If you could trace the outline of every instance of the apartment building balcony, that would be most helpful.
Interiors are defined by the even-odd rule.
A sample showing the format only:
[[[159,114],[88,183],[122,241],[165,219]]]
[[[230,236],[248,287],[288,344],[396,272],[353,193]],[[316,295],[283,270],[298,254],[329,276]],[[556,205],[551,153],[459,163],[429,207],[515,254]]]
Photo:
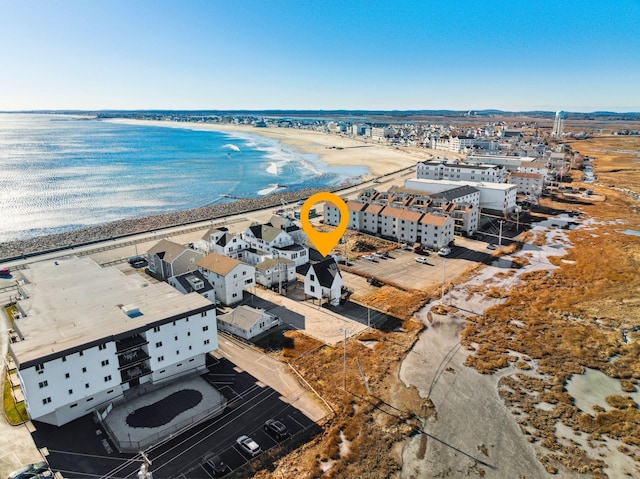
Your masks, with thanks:
[[[123,369],[131,367],[135,365],[143,362],[149,359],[150,357],[144,350],[140,348],[141,349],[129,350],[118,355],[119,369]]]
[[[151,374],[151,368],[145,363],[140,363],[129,368],[121,370],[121,382],[124,383],[134,381],[146,375]]]
[[[116,341],[116,346],[117,354],[121,355],[120,354],[130,350],[134,350],[139,348],[144,345],[148,344],[148,341],[141,335],[137,334],[137,335],[132,336]]]

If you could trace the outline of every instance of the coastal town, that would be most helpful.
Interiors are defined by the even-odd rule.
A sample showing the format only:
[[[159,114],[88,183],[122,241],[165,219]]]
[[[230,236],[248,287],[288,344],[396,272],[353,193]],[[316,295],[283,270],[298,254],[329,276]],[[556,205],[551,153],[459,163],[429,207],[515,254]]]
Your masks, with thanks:
[[[508,313],[506,324],[479,327],[502,314],[490,312],[519,294],[510,290],[530,280],[545,281],[557,270],[581,262],[567,234],[586,229],[590,209],[610,204],[616,193],[629,199],[637,215],[638,190],[618,186],[614,194],[600,179],[597,155],[581,153],[580,143],[603,133],[600,125],[567,130],[563,111],[548,119],[480,121],[470,112],[453,124],[373,124],[336,120],[305,122],[283,118],[139,116],[131,121],[179,124],[184,120],[199,125],[250,129],[262,134],[308,130],[335,154],[363,145],[393,156],[403,152],[407,161],[335,189],[349,209],[348,231],[330,254],[321,256],[300,226],[300,208],[312,191],[283,193],[154,218],[125,221],[3,246],[1,287],[8,321],[5,408],[17,412],[17,424],[27,423],[28,460],[57,477],[133,477],[143,469],[161,477],[268,477],[270,468],[305,477],[353,477],[353,453],[361,456],[359,471],[379,471],[370,477],[419,477],[448,470],[456,477],[525,477],[559,473],[563,477],[631,477],[638,473],[637,366],[638,325],[623,307],[623,313],[592,314],[598,321],[565,312],[580,328],[604,328],[599,360],[585,354],[590,370],[618,383],[594,406],[578,406],[581,366],[560,375],[519,336],[535,327],[526,314]],[[469,418],[446,422],[462,404],[448,396],[448,391],[466,398],[468,409],[508,424],[500,434],[474,428],[461,432]],[[342,220],[335,204],[315,204],[309,218],[317,230],[330,230]],[[396,453],[381,470],[372,466],[377,448],[393,446]],[[605,136],[633,140],[638,130],[615,127]],[[596,434],[587,417],[619,426]],[[410,458],[450,454],[439,466]],[[476,390],[474,400],[458,390],[454,376]],[[355,416],[366,425],[359,431],[345,421]],[[624,221],[625,239],[640,233]],[[502,451],[499,436],[506,434],[512,447]],[[560,392],[551,386],[561,376]],[[71,445],[63,437],[82,438]]]

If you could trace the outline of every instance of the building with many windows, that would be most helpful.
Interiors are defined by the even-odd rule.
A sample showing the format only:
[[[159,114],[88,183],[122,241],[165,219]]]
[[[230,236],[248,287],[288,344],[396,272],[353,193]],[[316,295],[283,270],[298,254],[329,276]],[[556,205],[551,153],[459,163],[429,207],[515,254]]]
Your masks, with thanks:
[[[155,384],[205,370],[205,354],[218,348],[215,306],[196,292],[183,295],[165,283],[152,284],[139,275],[125,275],[114,267],[102,268],[91,259],[72,256],[32,264],[24,271],[25,283],[20,285],[20,298],[16,304],[22,316],[14,321],[14,328],[19,340],[9,345],[9,352],[15,362],[28,413],[32,419],[59,426],[123,399],[126,391],[146,383]]]
[[[502,183],[506,183],[506,172],[504,168],[498,165],[491,165],[456,163],[450,163],[439,161],[428,160],[417,163],[416,177],[420,179],[445,180],[470,181]]]

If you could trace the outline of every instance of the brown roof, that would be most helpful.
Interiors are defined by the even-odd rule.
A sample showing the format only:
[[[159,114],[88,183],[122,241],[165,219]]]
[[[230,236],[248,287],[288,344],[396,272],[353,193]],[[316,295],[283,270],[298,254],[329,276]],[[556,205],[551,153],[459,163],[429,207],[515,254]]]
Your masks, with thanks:
[[[381,205],[373,204],[369,203],[364,211],[367,213],[370,213],[376,215],[380,214],[380,212],[384,209],[386,205]]]
[[[225,276],[237,266],[243,263],[239,260],[215,253],[211,253],[206,256],[197,262],[197,266],[216,273]]]
[[[349,210],[350,211],[360,211],[364,209],[366,207],[367,203],[363,203],[351,200],[346,203]]]
[[[398,219],[407,221],[416,222],[420,220],[422,213],[393,207],[386,207],[381,214],[384,216],[394,217]]]
[[[436,226],[445,226],[448,216],[435,215],[431,213],[427,213],[420,219],[420,223],[424,224],[428,224]]]
[[[530,173],[519,172],[510,173],[512,177],[529,178],[542,179],[544,176],[542,174]]]

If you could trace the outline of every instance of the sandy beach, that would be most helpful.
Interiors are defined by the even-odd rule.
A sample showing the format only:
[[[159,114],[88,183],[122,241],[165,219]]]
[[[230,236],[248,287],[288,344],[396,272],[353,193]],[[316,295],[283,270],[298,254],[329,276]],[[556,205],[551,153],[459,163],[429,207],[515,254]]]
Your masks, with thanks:
[[[368,140],[351,138],[308,130],[293,128],[259,128],[249,125],[240,125],[152,120],[115,119],[107,121],[123,124],[139,125],[144,124],[165,127],[233,133],[253,134],[276,139],[286,146],[304,153],[318,155],[318,159],[330,166],[366,166],[371,177],[377,177],[393,171],[415,165],[419,161],[432,158],[434,150],[411,147],[394,147]],[[459,156],[447,153],[447,156]],[[441,156],[445,153],[438,151]]]

